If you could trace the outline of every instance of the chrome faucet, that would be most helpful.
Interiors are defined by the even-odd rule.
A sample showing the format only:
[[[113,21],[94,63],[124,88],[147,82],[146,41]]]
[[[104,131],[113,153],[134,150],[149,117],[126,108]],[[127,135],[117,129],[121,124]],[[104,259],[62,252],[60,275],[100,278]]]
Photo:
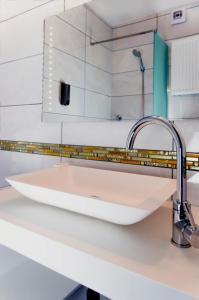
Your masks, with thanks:
[[[153,116],[149,116],[141,119],[132,127],[129,133],[127,140],[126,148],[129,150],[133,150],[135,140],[139,132],[145,127],[151,124],[155,124],[160,125],[167,129],[171,135],[174,140],[176,146],[177,154],[177,199],[173,201],[173,213],[172,232],[172,236],[171,241],[175,246],[183,248],[189,248],[192,244],[195,248],[199,248],[199,226],[195,222],[191,210],[191,204],[187,200],[187,186],[186,163],[186,148],[184,140],[180,132],[176,126],[170,121],[161,117]]]

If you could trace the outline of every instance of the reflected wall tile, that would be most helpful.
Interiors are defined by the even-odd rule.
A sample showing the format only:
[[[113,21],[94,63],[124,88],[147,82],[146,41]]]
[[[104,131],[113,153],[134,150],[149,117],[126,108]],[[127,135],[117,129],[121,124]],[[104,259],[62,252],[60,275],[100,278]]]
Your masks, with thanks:
[[[85,116],[95,118],[110,119],[111,117],[111,99],[110,97],[95,93],[94,92],[86,91],[85,96]]]
[[[113,46],[112,47],[113,51],[118,51],[128,49],[130,48],[131,49],[138,47],[144,46],[149,44],[149,45],[153,43],[153,33],[150,33],[145,35],[145,38],[141,37],[143,36],[138,36],[126,38],[125,39],[117,40],[113,42],[112,43]]]
[[[86,8],[82,5],[76,6],[78,7],[70,8],[68,10],[67,5],[68,3],[66,3],[66,11],[58,16],[66,22],[70,24],[78,29],[84,33],[86,32]],[[68,0],[67,0],[67,2],[70,1]]]
[[[147,94],[145,95],[144,104],[144,115],[146,116],[153,115],[153,94]]]
[[[45,59],[44,68],[44,76],[47,78],[51,78],[56,81],[61,82],[59,81],[64,81],[65,83],[70,84],[77,87],[84,88],[84,67],[85,63],[84,62],[61,51],[55,49],[51,49],[47,46],[45,46],[45,54],[44,61]],[[51,68],[49,62],[49,57],[52,56],[53,63]],[[52,50],[52,53],[49,53],[49,50]]]
[[[86,31],[87,35],[97,41],[108,39],[112,38],[113,33],[113,29],[105,23],[91,11],[88,8],[87,10],[87,26]],[[109,43],[104,43],[103,45],[111,49],[112,47],[112,43],[108,42]]]
[[[69,24],[68,24],[56,16],[55,16],[48,18],[45,22],[45,41],[48,45],[52,44],[54,45],[52,46],[80,59],[85,60],[85,34],[84,34]]]
[[[85,88],[88,90],[100,93],[101,94],[109,96],[111,95],[111,81],[112,77],[109,73],[99,69],[91,65],[87,64],[86,65],[86,84]]]
[[[121,27],[114,28],[114,32],[113,33],[114,37],[118,37],[124,35],[137,33],[142,32],[148,30],[152,30],[156,29],[156,27],[157,21],[155,17],[147,20],[135,22],[131,24],[127,25],[119,26]],[[146,38],[145,35],[143,38],[147,39]]]
[[[128,25],[119,27],[114,29],[113,32],[113,36],[116,37],[132,34],[137,33],[148,30],[152,30],[156,29],[156,24],[157,22],[155,17],[151,19],[144,21],[142,21]],[[132,37],[130,37],[126,39],[118,40],[113,42],[113,50],[121,50],[123,49],[132,48],[143,45],[152,44],[153,42],[153,32],[148,34]]]
[[[119,96],[136,95],[141,94],[142,88],[142,81],[141,72],[139,71],[134,71],[136,72],[131,72],[115,74],[113,75],[112,88],[112,96]],[[152,70],[146,70],[145,73],[145,93],[147,94],[152,93]]]
[[[111,104],[112,112],[112,118],[115,119],[117,115],[121,115],[123,119],[128,119],[126,120],[133,119],[138,119],[142,117],[143,116],[142,107],[142,96],[140,95],[136,95],[134,96],[114,97],[112,97],[112,106]],[[144,106],[145,110],[144,114],[146,115],[150,115],[151,113],[152,94],[148,94],[146,96],[145,94],[145,99]]]
[[[132,54],[132,48],[128,49],[118,51],[114,51],[112,55],[112,72],[115,73],[134,71],[140,70],[139,60]],[[135,48],[137,49],[141,52],[146,69],[152,68],[153,66],[153,44],[143,46]]]
[[[112,55],[112,51],[101,45],[96,45],[94,46],[90,45],[90,39],[91,38],[87,37],[86,44],[86,62],[95,66],[96,66],[101,69],[108,72],[111,72],[111,65]]]

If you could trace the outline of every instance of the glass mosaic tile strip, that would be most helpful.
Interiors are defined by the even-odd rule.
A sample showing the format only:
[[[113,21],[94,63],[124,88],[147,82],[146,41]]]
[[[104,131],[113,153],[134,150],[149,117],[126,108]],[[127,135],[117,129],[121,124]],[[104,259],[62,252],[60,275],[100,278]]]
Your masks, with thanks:
[[[118,148],[90,146],[72,145],[59,144],[41,143],[34,142],[18,141],[0,140],[0,150],[33,154],[55,156],[71,158],[91,160],[135,165],[166,168],[176,169],[176,151],[151,150],[143,149],[127,150],[123,148]],[[187,170],[194,171],[199,171],[199,153],[193,153],[189,152],[187,155],[187,161],[186,166]]]

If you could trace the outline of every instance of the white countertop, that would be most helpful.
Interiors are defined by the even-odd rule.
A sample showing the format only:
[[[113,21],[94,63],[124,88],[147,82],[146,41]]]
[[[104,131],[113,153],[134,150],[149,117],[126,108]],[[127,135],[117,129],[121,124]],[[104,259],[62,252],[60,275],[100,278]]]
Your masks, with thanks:
[[[171,230],[171,203],[167,203],[151,216],[140,223],[130,226],[121,226],[111,224],[34,202],[22,196],[11,188],[0,189],[0,243],[55,271],[91,288],[108,297],[115,300],[130,300],[134,299],[145,300],[151,299],[156,300],[182,300],[199,299],[199,251],[193,248],[185,249],[179,249],[170,244]],[[199,208],[193,208],[194,214],[199,224]]]

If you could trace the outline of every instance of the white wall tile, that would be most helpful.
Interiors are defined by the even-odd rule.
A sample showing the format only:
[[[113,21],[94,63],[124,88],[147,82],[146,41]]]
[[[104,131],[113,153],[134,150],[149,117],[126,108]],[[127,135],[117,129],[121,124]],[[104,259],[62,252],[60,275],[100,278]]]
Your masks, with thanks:
[[[55,124],[45,123],[41,122],[41,105],[26,105],[28,106],[5,107],[0,107],[0,138],[5,140],[26,141],[60,143],[61,139],[61,133],[60,124]]]
[[[0,5],[0,21],[6,20],[19,14],[21,14],[27,11],[49,2],[49,0],[41,0],[37,1],[33,0],[21,0],[13,1],[1,0]]]
[[[198,16],[199,12],[199,8],[198,6],[193,8],[187,9],[187,21],[184,23],[179,24],[175,25],[171,25],[170,18],[170,14],[162,16],[159,17],[158,22],[158,30],[162,37],[167,40],[170,39],[178,38],[194,34],[198,34],[199,32],[199,20]]]
[[[124,121],[120,122],[116,121],[89,123],[81,123],[81,127],[76,124],[63,124],[63,143],[74,144],[95,145],[115,147],[125,147],[128,134],[131,128],[135,124],[135,120],[133,121]],[[172,139],[170,135],[167,130],[160,126],[155,125],[151,125],[142,130],[137,137],[135,144],[135,148],[146,149],[168,150],[172,150]]]
[[[100,68],[108,72],[111,72],[111,65],[112,55],[112,51],[101,45],[96,45],[94,46],[90,45],[90,39],[91,38],[87,37],[86,44],[86,61],[91,64]]]
[[[172,140],[171,136],[167,130],[161,126],[154,125],[150,125],[150,126],[145,127],[138,135],[135,142],[135,148],[142,149],[148,149],[167,150],[172,150]]]
[[[42,103],[42,67],[43,59],[42,55],[38,55],[33,57],[0,65],[0,105],[17,105],[21,104]]]
[[[44,91],[43,108],[44,112],[52,112],[58,114],[76,115],[83,116],[84,114],[84,99],[85,95],[84,94],[84,90],[82,89],[71,86],[70,97],[70,102],[69,106],[64,106],[60,104],[60,85],[58,82],[52,81],[54,82],[49,82],[49,80],[45,79],[44,82]],[[49,95],[49,90],[51,90],[53,94],[50,94],[51,99],[49,99]],[[52,85],[52,88],[49,88],[49,84]]]
[[[4,187],[9,185],[6,180],[5,178],[14,175],[31,172],[51,167],[56,164],[60,162],[60,158],[58,157],[46,156],[31,154],[20,153],[1,151],[0,154],[1,165],[0,174],[0,187]]]
[[[111,81],[112,77],[111,74],[110,74],[91,65],[87,64],[86,65],[86,89],[92,91],[100,93],[104,95],[110,96],[111,94]]]
[[[110,97],[95,93],[94,92],[86,91],[85,98],[85,116],[91,117],[93,118],[97,118],[110,119],[111,117],[111,99]]]
[[[47,4],[41,6],[36,9],[32,10],[21,15],[6,22],[0,23],[0,34],[2,42],[0,52],[0,63],[21,58],[28,56],[34,55],[43,52],[43,28],[44,18],[50,15],[52,15],[60,12],[64,10],[63,0],[59,0],[55,1],[51,1]]]
[[[130,72],[114,74],[113,76],[112,85],[112,96],[121,96],[136,95],[141,94],[142,88],[142,76],[140,71],[136,71],[134,72]],[[146,70],[145,73],[145,93],[147,94],[152,93],[152,70]]]
[[[79,124],[75,123],[72,124],[68,123],[63,124],[63,143],[72,144],[88,145],[92,145],[120,147],[125,147],[127,136],[133,122],[129,122],[107,121],[102,122],[88,122]]]
[[[48,55],[50,47],[46,46],[45,45],[44,67],[44,74],[46,78],[51,78],[59,82],[61,80],[67,83],[77,87],[84,88],[84,62],[74,57],[63,52],[53,48],[53,53]],[[51,54],[53,63],[51,67],[49,63],[49,58]],[[48,70],[50,66],[53,70]],[[52,72],[52,76],[50,75]]]
[[[73,8],[69,8],[67,7],[68,3],[71,0],[66,0],[66,11],[58,16],[65,21],[78,29],[84,33],[86,32],[86,8],[82,5]]]
[[[199,150],[199,119],[194,119],[196,120],[176,120],[175,123],[176,125],[180,130],[185,140],[187,151],[192,152],[198,152]]]
[[[54,47],[59,49],[71,55],[81,59],[85,61],[85,34],[84,34],[75,28],[60,19],[56,16],[55,16],[48,18],[45,22],[45,41],[48,45],[52,43]]]
[[[117,73],[133,71],[140,70],[140,66],[138,58],[135,57],[132,53],[132,48],[128,49],[126,49],[118,51],[114,51],[112,55],[112,71],[113,73]],[[136,49],[140,51],[142,55],[143,61],[146,69],[152,68],[153,66],[153,44],[149,44],[149,45],[142,46],[140,47],[136,47]]]

